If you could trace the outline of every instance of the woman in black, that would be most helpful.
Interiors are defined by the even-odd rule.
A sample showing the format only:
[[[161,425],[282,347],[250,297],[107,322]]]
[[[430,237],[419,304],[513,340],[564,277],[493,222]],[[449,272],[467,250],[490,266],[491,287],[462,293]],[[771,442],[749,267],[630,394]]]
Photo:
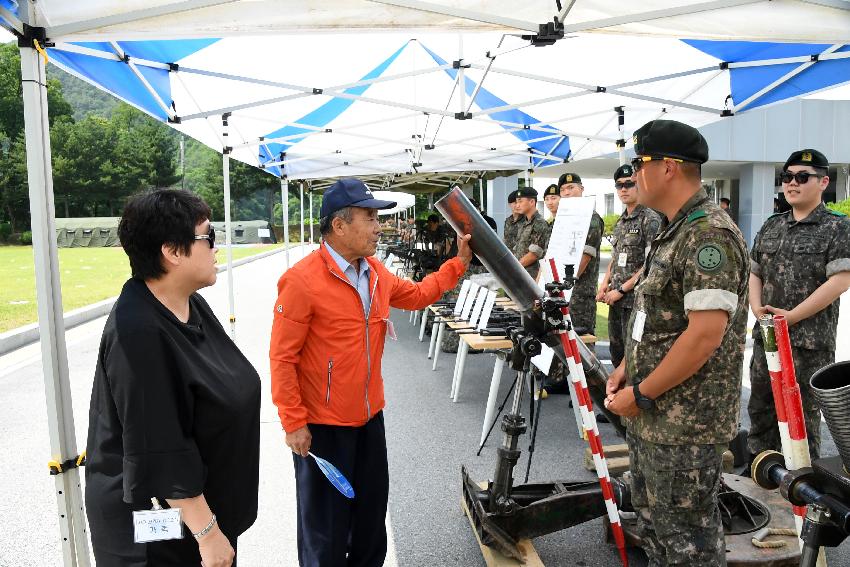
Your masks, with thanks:
[[[228,336],[204,299],[195,292],[216,282],[214,231],[209,223],[210,209],[200,198],[187,191],[159,190],[136,196],[127,203],[119,228],[119,238],[130,262],[133,277],[127,281],[107,321],[101,341],[90,407],[86,475],[86,502],[93,549],[98,567],[186,566],[225,567],[235,564],[236,538],[254,523],[257,513],[259,445],[260,380],[258,374]],[[132,511],[150,509],[155,496],[164,507],[180,508],[185,526],[183,539],[135,544]]]

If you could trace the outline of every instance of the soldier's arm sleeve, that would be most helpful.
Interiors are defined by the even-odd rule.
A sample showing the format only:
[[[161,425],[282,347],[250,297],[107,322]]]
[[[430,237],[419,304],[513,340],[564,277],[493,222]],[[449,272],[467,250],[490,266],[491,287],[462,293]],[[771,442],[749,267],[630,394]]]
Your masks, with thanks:
[[[604,224],[598,219],[596,215],[592,215],[591,221],[587,236],[583,253],[593,257],[597,256],[601,245],[601,241],[604,230]]]
[[[648,210],[646,215],[644,217],[643,230],[647,247],[651,243],[660,232],[661,226],[661,220],[658,214],[653,211]]]
[[[684,307],[686,314],[695,311],[725,310],[731,318],[737,311],[739,303],[739,294],[744,287],[747,258],[746,250],[731,231],[720,228],[710,227],[695,232],[681,249],[677,264],[683,266],[683,283]]]
[[[539,227],[534,227],[528,247],[528,252],[530,252],[540,259],[545,256],[548,244],[551,229],[544,221]]]
[[[844,219],[838,224],[839,229],[834,236],[829,248],[827,256],[826,277],[829,278],[838,273],[850,271],[850,220]]]
[[[761,267],[757,260],[760,259],[760,248],[762,231],[760,229],[755,237],[753,246],[750,255],[750,272],[761,279]]]

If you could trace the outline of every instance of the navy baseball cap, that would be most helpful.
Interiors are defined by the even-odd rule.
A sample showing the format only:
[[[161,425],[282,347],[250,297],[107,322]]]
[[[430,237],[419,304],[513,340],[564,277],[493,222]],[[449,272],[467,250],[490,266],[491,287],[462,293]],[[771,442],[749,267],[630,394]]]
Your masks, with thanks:
[[[325,191],[323,196],[320,215],[323,218],[343,208],[351,206],[375,209],[388,209],[396,206],[397,202],[374,199],[371,191],[365,183],[355,178],[344,178],[338,180],[329,188]]]

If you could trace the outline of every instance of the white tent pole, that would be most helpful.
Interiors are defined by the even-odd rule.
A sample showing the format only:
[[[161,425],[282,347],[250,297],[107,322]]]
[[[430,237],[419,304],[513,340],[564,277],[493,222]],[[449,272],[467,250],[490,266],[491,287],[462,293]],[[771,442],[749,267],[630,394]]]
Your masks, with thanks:
[[[313,223],[314,216],[313,209],[313,194],[312,189],[308,191],[309,205],[310,230],[310,245],[314,244],[314,228]]]
[[[172,108],[162,100],[159,94],[153,87],[148,80],[140,71],[134,62],[130,58],[126,58],[127,64],[133,73],[142,84],[157,104],[166,114],[170,119],[174,119],[177,115]],[[118,56],[124,59],[126,54],[122,48],[114,40],[109,43]]]
[[[614,109],[618,117],[618,129],[620,137],[616,143],[618,150],[619,164],[623,166],[626,162],[625,147],[625,137],[624,132],[625,114],[623,106],[619,106]]]
[[[465,72],[463,58],[463,35],[458,33],[458,62],[459,66],[458,70],[457,79],[459,99],[459,110],[462,116],[466,111],[466,107]]]
[[[45,387],[51,455],[51,460],[63,463],[77,458],[77,451],[69,377],[55,225],[52,170],[45,68],[47,55],[41,56],[30,42],[30,46],[20,48],[28,179],[41,353]],[[54,476],[54,487],[56,492],[63,564],[67,567],[86,567],[90,565],[79,468],[63,468],[63,473]],[[27,1],[30,23],[34,24],[34,7]]]
[[[285,257],[285,266],[288,271],[290,266],[289,247],[290,242],[289,223],[288,216],[289,218],[288,203],[289,199],[288,190],[288,182],[285,178],[281,177],[280,181],[281,185],[281,195],[283,223],[284,231],[283,230]]]
[[[481,208],[481,209],[486,211],[486,209],[484,205],[484,180],[482,176],[480,179],[479,177],[479,204]]]
[[[224,202],[225,226],[225,236],[227,260],[228,295],[230,333],[231,339],[235,341],[236,337],[236,326],[233,272],[232,226],[231,219],[231,198],[230,175],[230,153],[233,149],[228,145],[229,139],[228,124],[229,114],[222,114],[222,124],[223,128],[222,135],[225,143],[222,154]]]
[[[305,182],[302,180],[300,183],[299,191],[300,191],[299,201],[300,205],[300,230],[299,243],[302,247],[304,244],[304,232],[305,234],[304,225],[304,186]]]

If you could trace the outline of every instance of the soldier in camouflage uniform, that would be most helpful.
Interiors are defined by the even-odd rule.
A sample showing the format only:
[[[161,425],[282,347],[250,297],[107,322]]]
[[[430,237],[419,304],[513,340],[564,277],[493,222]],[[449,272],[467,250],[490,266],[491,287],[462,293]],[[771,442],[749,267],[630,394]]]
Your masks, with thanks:
[[[604,223],[601,217],[594,211],[592,215],[583,253],[580,264],[575,271],[577,279],[574,286],[570,300],[570,317],[579,334],[595,334],[596,312],[596,296],[599,273],[599,259],[601,242],[604,230]],[[561,175],[558,181],[561,198],[582,197],[584,188],[579,175],[574,173],[566,173]]]
[[[516,202],[521,215],[518,225],[518,230],[515,244],[513,250],[514,255],[525,268],[531,277],[536,279],[539,272],[539,262],[545,255],[550,233],[550,227],[537,210],[537,191],[531,187],[526,187],[517,190],[517,198]]]
[[[821,201],[823,192],[829,183],[827,158],[817,150],[807,149],[792,153],[785,165],[782,173],[783,191],[792,210],[770,216],[757,234],[751,254],[750,305],[754,315],[781,314],[787,318],[797,380],[800,387],[811,459],[819,457],[820,437],[820,413],[810,387],[810,378],[815,371],[835,360],[836,334],[839,309],[839,296],[850,287],[850,221],[845,215],[825,208]],[[761,334],[756,327],[750,371],[751,393],[748,408],[751,425],[748,440],[749,451],[755,455],[765,450],[781,450],[776,414]]]
[[[635,132],[635,167],[640,203],[664,214],[670,222],[653,242],[635,293],[634,307],[628,326],[625,359],[609,377],[606,407],[626,419],[632,476],[632,501],[638,513],[638,528],[651,565],[726,566],[725,542],[717,501],[722,472],[721,453],[737,432],[747,309],[748,254],[742,235],[728,215],[710,201],[700,182],[700,165],[708,159],[708,145],[696,129],[676,121],[655,120]]]
[[[522,216],[518,209],[518,206],[516,202],[517,191],[512,191],[507,198],[511,214],[505,219],[503,233],[503,240],[508,249],[513,252],[516,242],[516,238],[519,226],[519,222]]]
[[[626,205],[626,209],[615,224],[612,238],[613,248],[611,260],[596,297],[596,302],[603,302],[609,305],[609,329],[611,361],[616,368],[624,357],[625,331],[632,309],[634,297],[633,291],[643,267],[646,250],[661,228],[661,218],[655,211],[637,203],[636,181],[632,179],[634,171],[631,165],[626,164],[619,167],[614,174],[615,186],[621,201]]]
[[[554,223],[558,210],[560,198],[560,192],[558,186],[555,184],[550,184],[544,192],[544,205],[551,215],[546,221],[550,225],[550,230]]]

